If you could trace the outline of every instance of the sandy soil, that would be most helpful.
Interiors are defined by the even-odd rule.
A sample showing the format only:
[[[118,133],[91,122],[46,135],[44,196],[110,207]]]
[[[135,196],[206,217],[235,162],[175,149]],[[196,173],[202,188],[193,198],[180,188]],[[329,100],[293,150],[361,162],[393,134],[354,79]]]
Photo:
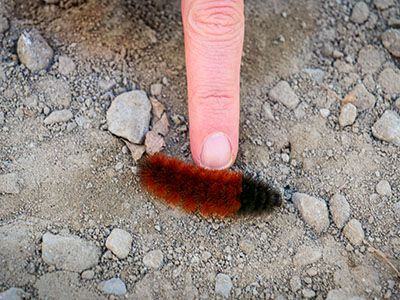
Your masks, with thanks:
[[[162,95],[157,97],[166,107],[172,126],[166,138],[166,153],[191,162],[188,134],[172,121],[172,116],[181,115],[187,123],[185,64],[182,26],[178,1],[94,1],[54,1],[60,4],[48,5],[38,0],[0,0],[0,12],[8,21],[10,28],[0,35],[0,153],[0,175],[13,174],[17,179],[10,183],[16,190],[0,194],[0,293],[12,287],[22,288],[29,299],[209,299],[224,298],[215,290],[218,273],[228,274],[233,286],[229,293],[230,299],[326,299],[331,290],[369,299],[400,299],[399,280],[394,270],[367,244],[352,245],[332,219],[331,210],[329,228],[318,233],[302,216],[291,200],[295,191],[322,199],[330,210],[333,194],[342,193],[350,205],[350,218],[361,222],[366,241],[386,254],[392,264],[399,269],[400,241],[400,150],[399,145],[378,140],[372,135],[372,127],[387,109],[400,113],[399,95],[388,95],[378,77],[386,67],[399,74],[399,61],[382,45],[381,36],[388,28],[388,19],[400,16],[400,3],[396,0],[387,8],[378,8],[375,1],[366,1],[370,15],[363,24],[355,24],[350,18],[356,1],[274,0],[250,0],[245,3],[246,29],[241,78],[241,124],[239,156],[233,168],[261,177],[282,190],[285,202],[274,214],[223,220],[204,219],[169,208],[141,190],[137,180],[135,163],[121,140],[107,131],[105,116],[112,100],[121,93],[134,89],[150,92],[150,84],[163,83]],[[46,232],[77,236],[101,248],[101,257],[90,279],[82,278],[82,274],[47,264],[42,257],[42,237]],[[21,33],[28,28],[37,28],[56,54],[48,70],[32,73],[19,62],[16,47]],[[338,124],[342,104],[329,89],[343,99],[359,83],[363,83],[376,102],[372,108],[358,111],[354,124],[344,127]],[[121,260],[106,249],[105,241],[113,228],[124,229],[133,236],[133,245],[128,257]],[[286,80],[301,101],[294,110],[270,101],[269,92],[280,80]],[[98,287],[99,283],[115,277],[122,279],[128,292],[121,296],[103,294]],[[46,113],[66,106],[73,114],[73,120],[51,125],[44,125]],[[151,250],[162,250],[162,265],[157,270],[147,267],[142,258]],[[60,75],[59,56],[67,56],[75,62],[75,70],[67,76]],[[373,47],[380,57],[361,62],[359,52],[366,47]],[[375,186],[384,179],[390,183],[390,193],[378,192]],[[55,92],[70,98],[70,103],[65,105],[52,99]],[[303,69],[319,70],[320,80]],[[273,119],[268,118],[266,102],[270,105]],[[329,116],[321,116],[321,109],[329,110]],[[300,257],[305,248],[306,258]]]

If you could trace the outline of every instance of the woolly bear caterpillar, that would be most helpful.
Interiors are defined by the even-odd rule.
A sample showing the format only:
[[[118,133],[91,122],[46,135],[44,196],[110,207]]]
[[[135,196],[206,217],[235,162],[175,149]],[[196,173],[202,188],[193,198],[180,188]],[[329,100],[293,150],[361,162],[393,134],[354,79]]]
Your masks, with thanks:
[[[190,213],[196,212],[205,217],[215,216],[220,218],[231,216],[242,213],[255,213],[269,210],[281,204],[281,197],[278,192],[266,184],[239,172],[226,170],[207,170],[160,153],[146,156],[139,164],[139,175],[143,187],[156,196],[163,198],[166,203],[172,206],[177,206]]]

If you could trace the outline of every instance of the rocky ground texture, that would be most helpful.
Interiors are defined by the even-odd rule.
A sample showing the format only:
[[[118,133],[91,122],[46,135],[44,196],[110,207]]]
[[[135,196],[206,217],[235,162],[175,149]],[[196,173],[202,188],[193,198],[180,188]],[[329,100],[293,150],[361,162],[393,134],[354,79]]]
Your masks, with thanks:
[[[273,214],[221,220],[188,215],[168,207],[142,191],[138,183],[136,162],[146,152],[162,151],[190,162],[183,35],[178,1],[80,0],[0,0],[0,299],[354,299],[399,299],[400,208],[400,4],[398,0],[347,0],[327,1],[305,0],[250,0],[245,2],[246,34],[242,60],[240,146],[238,159],[233,168],[264,179],[281,190],[284,197],[284,205]]]

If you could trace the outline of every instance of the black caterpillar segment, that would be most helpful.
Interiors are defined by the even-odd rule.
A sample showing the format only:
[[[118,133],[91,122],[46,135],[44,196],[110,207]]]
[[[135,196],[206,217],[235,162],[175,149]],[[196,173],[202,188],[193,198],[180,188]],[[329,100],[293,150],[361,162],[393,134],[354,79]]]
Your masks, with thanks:
[[[241,206],[238,213],[245,214],[255,214],[270,210],[275,207],[279,207],[282,203],[282,199],[280,193],[265,183],[250,176],[244,175],[242,181],[242,191],[240,195],[240,200]]]

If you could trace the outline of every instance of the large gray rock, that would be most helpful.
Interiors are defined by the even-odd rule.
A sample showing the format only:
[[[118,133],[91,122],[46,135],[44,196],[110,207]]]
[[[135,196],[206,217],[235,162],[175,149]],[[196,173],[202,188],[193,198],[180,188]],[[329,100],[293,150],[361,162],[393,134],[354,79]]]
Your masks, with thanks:
[[[392,142],[395,144],[400,145],[400,119],[399,115],[395,112],[390,110],[387,110],[376,123],[372,126],[372,132],[375,137],[381,140],[388,142]]]
[[[75,236],[57,236],[47,232],[43,237],[42,246],[42,258],[47,264],[54,265],[59,269],[77,272],[81,272],[94,266],[97,264],[100,256],[100,249],[90,242],[81,239]]]
[[[218,274],[216,278],[215,289],[215,293],[218,295],[220,295],[226,298],[229,298],[233,285],[231,279],[228,275],[220,273],[221,274]]]
[[[114,228],[108,237],[106,241],[106,247],[114,253],[118,258],[123,259],[127,257],[131,249],[133,239],[130,233],[127,232],[123,230],[116,228]]]
[[[385,48],[393,55],[397,57],[400,57],[400,30],[398,29],[390,29],[386,31],[385,31],[382,36],[382,42]]]
[[[18,55],[21,62],[29,68],[32,72],[36,72],[49,67],[52,61],[54,54],[52,49],[45,40],[35,28],[30,30],[25,30],[21,35],[18,41],[17,48]]]
[[[151,110],[152,106],[145,92],[143,91],[131,91],[120,95],[115,98],[107,112],[107,122],[109,131],[116,135],[124,138],[133,143],[140,144],[143,140],[145,135],[148,130],[151,116]]]
[[[272,101],[281,103],[290,109],[295,109],[299,102],[299,100],[297,96],[290,86],[288,82],[284,81],[281,81],[274,87],[270,90],[269,95]]]
[[[302,217],[307,223],[314,227],[314,228],[318,233],[325,231],[329,227],[329,223],[328,210],[325,202],[321,200],[303,193],[296,193],[292,196],[292,200],[296,208],[299,210]]]

